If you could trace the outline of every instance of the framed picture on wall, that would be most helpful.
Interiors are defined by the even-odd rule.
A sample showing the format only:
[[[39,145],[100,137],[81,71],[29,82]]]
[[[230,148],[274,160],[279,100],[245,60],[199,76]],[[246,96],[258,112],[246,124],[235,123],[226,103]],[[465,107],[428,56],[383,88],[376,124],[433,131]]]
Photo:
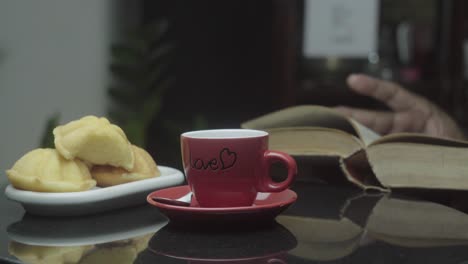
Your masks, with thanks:
[[[378,26],[379,0],[304,0],[303,37],[302,52],[304,57],[308,58],[321,57],[356,57],[367,58],[368,54],[377,50],[377,37]]]

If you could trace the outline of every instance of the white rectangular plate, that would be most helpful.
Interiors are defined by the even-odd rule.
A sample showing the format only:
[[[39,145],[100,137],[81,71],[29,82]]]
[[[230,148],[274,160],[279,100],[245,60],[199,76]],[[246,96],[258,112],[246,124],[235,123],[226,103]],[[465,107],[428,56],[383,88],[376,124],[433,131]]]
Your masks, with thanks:
[[[182,184],[184,181],[184,176],[182,172],[174,168],[163,166],[158,166],[161,172],[161,176],[153,178],[102,188],[97,187],[87,191],[62,193],[45,193],[20,190],[8,185],[5,191],[5,195],[12,200],[21,203],[24,209],[29,213],[39,215],[45,215],[66,216],[91,214],[134,205],[146,203],[146,196],[152,191]]]

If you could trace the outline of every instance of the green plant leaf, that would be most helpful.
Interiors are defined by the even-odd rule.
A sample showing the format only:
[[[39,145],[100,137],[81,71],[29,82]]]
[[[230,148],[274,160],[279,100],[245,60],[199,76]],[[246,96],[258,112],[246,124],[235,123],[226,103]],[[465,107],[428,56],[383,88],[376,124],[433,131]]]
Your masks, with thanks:
[[[193,129],[196,130],[201,130],[206,129],[210,126],[208,126],[208,122],[205,116],[204,116],[200,114],[196,114],[193,119],[192,124]]]
[[[109,116],[119,124],[122,128],[131,142],[144,147],[146,136],[146,131],[151,123],[161,110],[164,93],[172,83],[172,79],[170,75],[170,70],[169,55],[172,53],[173,47],[165,37],[167,34],[169,25],[167,20],[157,20],[142,27],[129,34],[125,42],[112,45],[111,50],[112,59],[109,67],[112,74],[115,79],[115,83],[109,87],[107,92],[113,103],[113,107],[109,112]]]
[[[141,77],[143,72],[139,69],[138,69],[121,64],[117,63],[113,63],[110,65],[110,69],[114,76],[118,78],[118,79],[122,81],[126,81],[127,83],[132,82],[138,81]]]
[[[59,125],[60,114],[59,113],[55,113],[46,120],[46,124],[41,138],[40,145],[41,148],[54,148],[54,140],[53,129]]]
[[[142,119],[145,123],[149,124],[157,114],[160,110],[162,106],[161,99],[159,95],[154,96],[153,94],[152,98],[144,103],[142,113]]]
[[[173,51],[174,48],[173,45],[167,44],[162,44],[162,45],[155,47],[154,50],[151,51],[148,58],[152,62],[156,61],[169,54]]]
[[[150,43],[158,40],[168,32],[169,24],[167,20],[163,19],[150,23],[143,29],[143,35],[148,37],[147,38],[147,39]]]
[[[150,70],[145,77],[144,82],[144,86],[145,90],[159,90],[159,84],[163,82],[162,78],[164,78],[163,72],[164,73],[166,67],[162,65],[161,66]]]
[[[130,119],[125,122],[121,127],[125,132],[128,139],[133,144],[142,147],[144,147],[146,142],[145,141],[147,125],[140,119],[134,118],[136,119]]]
[[[115,101],[120,104],[130,107],[138,103],[139,99],[140,99],[137,93],[135,93],[135,89],[132,89],[128,86],[119,85],[115,85],[110,87],[107,91],[108,95]]]
[[[145,38],[145,37],[140,34],[136,33],[131,35],[127,38],[126,44],[127,48],[131,49],[139,58],[143,58],[147,53],[149,48],[149,44]]]
[[[162,100],[163,94],[168,87],[172,84],[172,79],[168,79],[158,85],[158,90],[154,91],[152,95],[149,98],[143,105],[143,109],[142,114],[143,119],[146,123],[150,123],[157,115],[162,107]]]
[[[111,54],[113,61],[118,62],[121,64],[128,65],[136,65],[142,58],[142,54],[128,47],[121,44],[115,44],[111,46]]]

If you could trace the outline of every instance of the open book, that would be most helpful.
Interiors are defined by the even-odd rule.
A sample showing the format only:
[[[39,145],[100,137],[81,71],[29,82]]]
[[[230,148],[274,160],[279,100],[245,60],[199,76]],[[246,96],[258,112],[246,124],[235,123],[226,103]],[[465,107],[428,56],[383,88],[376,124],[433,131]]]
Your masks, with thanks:
[[[356,121],[346,117],[327,107],[311,105],[303,105],[284,109],[264,115],[241,124],[241,128],[260,129],[270,133],[269,148],[275,150],[283,151],[295,157],[298,162],[300,174],[309,173],[320,174],[322,179],[329,181],[338,181],[337,176],[364,189],[375,189],[386,191],[395,188],[410,188],[456,190],[468,190],[468,142],[430,137],[421,134],[401,133],[381,136]],[[334,165],[342,173],[338,176],[332,172]]]

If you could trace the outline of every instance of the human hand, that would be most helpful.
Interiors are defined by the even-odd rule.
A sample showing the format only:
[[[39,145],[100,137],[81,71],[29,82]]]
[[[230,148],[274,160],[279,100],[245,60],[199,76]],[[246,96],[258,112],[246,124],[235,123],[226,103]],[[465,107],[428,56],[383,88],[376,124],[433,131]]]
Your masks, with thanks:
[[[335,109],[345,115],[351,117],[366,126],[381,134],[387,134],[399,132],[407,132],[422,133],[431,136],[458,139],[464,139],[463,133],[454,120],[445,112],[427,99],[413,93],[394,83],[377,79],[361,74],[353,74],[347,77],[347,83],[352,90],[359,94],[372,97],[386,104],[393,111],[377,111],[341,106],[336,107]]]

